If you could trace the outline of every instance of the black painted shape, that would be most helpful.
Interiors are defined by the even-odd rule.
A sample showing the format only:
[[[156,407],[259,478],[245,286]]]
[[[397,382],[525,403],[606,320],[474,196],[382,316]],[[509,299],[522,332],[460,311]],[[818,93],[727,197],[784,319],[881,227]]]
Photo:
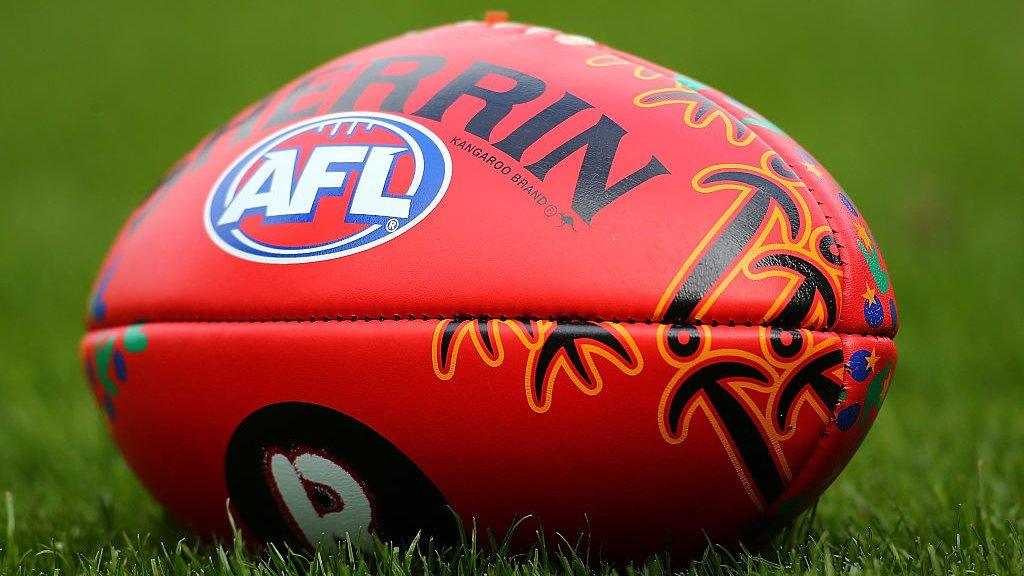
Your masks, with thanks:
[[[803,335],[801,331],[797,329],[784,329],[773,326],[770,330],[770,337],[769,339],[771,346],[775,353],[784,358],[789,358],[793,357],[802,349],[803,343]],[[790,344],[785,344],[781,337],[784,332],[789,334],[791,339]]]
[[[722,384],[723,380],[741,378],[767,384],[768,378],[757,369],[744,363],[726,361],[706,366],[696,371],[679,386],[672,396],[667,415],[667,423],[674,434],[678,434],[684,409],[693,398],[702,392],[706,395],[713,409],[724,425],[729,436],[739,452],[741,458],[763,498],[768,501],[775,499],[782,492],[784,485],[769,448],[758,427],[740,401]]]
[[[524,73],[500,66],[478,61],[450,82],[413,114],[439,122],[450,106],[463,96],[469,96],[482,100],[486,105],[466,125],[466,131],[488,141],[494,127],[511,112],[513,106],[534,100],[544,92],[545,84],[542,80]],[[515,82],[512,88],[504,91],[497,91],[481,87],[476,83],[490,75],[502,76]]]
[[[754,265],[758,268],[771,267],[785,268],[796,272],[803,276],[803,280],[785,307],[769,323],[776,326],[785,327],[800,326],[803,320],[809,312],[813,304],[815,295],[820,293],[825,304],[827,314],[826,327],[830,328],[834,325],[838,311],[838,305],[836,295],[828,279],[817,267],[803,259],[791,254],[772,254],[761,259]]]
[[[485,319],[478,319],[476,322],[476,328],[481,337],[482,342],[490,355],[494,356],[495,351],[493,342],[491,341],[488,329],[489,320]]]
[[[699,347],[701,340],[699,331],[695,326],[685,325],[673,325],[668,328],[668,335],[667,344],[671,352],[679,357],[689,357],[695,353]],[[684,343],[678,337],[685,333],[689,339]]]
[[[842,263],[838,248],[838,245],[834,238],[831,234],[827,234],[821,237],[818,247],[818,251],[827,261],[836,266],[841,266]],[[837,248],[834,254],[831,249],[833,247]]]
[[[724,182],[735,182],[754,187],[754,192],[732,221],[728,224],[697,262],[687,278],[677,291],[664,316],[665,320],[690,321],[695,309],[722,275],[726,272],[751,241],[761,227],[773,200],[783,209],[789,224],[791,238],[795,240],[801,225],[799,209],[786,190],[771,180],[760,175],[738,171],[725,171],[710,175],[702,181],[703,185]]]
[[[545,340],[539,353],[534,378],[534,391],[538,399],[544,399],[544,388],[547,372],[559,351],[564,351],[567,358],[586,383],[592,384],[580,354],[578,346],[581,340],[589,340],[605,345],[618,355],[626,364],[633,361],[629,352],[615,334],[602,326],[589,322],[557,322]]]
[[[824,373],[843,364],[843,354],[841,350],[833,350],[816,358],[796,372],[785,385],[780,392],[776,414],[776,424],[780,430],[784,430],[787,417],[792,406],[799,394],[805,387],[810,386],[812,390],[824,403],[829,409],[834,411],[839,402],[839,398],[843,388]]]
[[[652,178],[669,173],[668,169],[653,155],[646,165],[612,185],[608,184],[612,165],[619,145],[627,131],[603,114],[597,123],[564,143],[540,159],[524,168],[543,181],[550,170],[582,148],[586,149],[578,177],[572,203],[573,210],[589,225],[598,211],[623,195]]]
[[[592,107],[589,103],[570,93],[565,93],[560,99],[528,120],[499,142],[495,143],[495,147],[503,151],[516,160],[521,160],[523,154],[527,148],[552,129],[577,113]]]
[[[381,58],[374,61],[357,77],[353,81],[332,107],[333,112],[352,110],[359,98],[371,86],[377,84],[390,84],[392,87],[379,106],[380,111],[402,112],[406,101],[422,79],[437,72],[444,66],[446,61],[442,56],[413,55]],[[412,63],[416,65],[413,69],[399,74],[385,73],[386,68],[397,63]]]
[[[456,320],[449,320],[445,326],[442,332],[440,343],[440,350],[439,359],[442,367],[446,368],[450,365],[449,358],[449,351],[455,336],[463,322]]]

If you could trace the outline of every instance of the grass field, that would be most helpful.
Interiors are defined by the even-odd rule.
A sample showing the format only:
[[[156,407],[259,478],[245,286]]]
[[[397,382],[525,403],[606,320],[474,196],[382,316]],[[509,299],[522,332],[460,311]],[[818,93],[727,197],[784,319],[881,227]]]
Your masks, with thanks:
[[[1024,574],[1024,169],[1024,42],[1020,34],[1024,5],[1019,0],[979,3],[868,0],[844,3],[633,3],[610,6],[548,2],[505,3],[513,18],[580,33],[685,72],[750,104],[781,125],[829,167],[868,217],[889,261],[901,303],[900,366],[885,408],[857,457],[810,515],[765,550],[730,554],[715,549],[693,566],[658,558],[632,567],[596,568],[650,574],[686,571],[710,574]],[[221,547],[200,544],[164,517],[121,459],[83,382],[76,354],[84,303],[94,272],[121,222],[175,160],[228,116],[309,68],[345,51],[404,31],[482,15],[485,5],[322,2],[210,5],[206,3],[5,3],[0,9],[0,207],[0,490],[8,494],[0,512],[0,572],[11,573],[151,574],[307,572],[345,574],[588,572],[589,568],[548,536],[546,549],[519,556],[483,553],[471,545],[449,552],[383,550],[375,560],[347,555],[253,554],[230,542]]]

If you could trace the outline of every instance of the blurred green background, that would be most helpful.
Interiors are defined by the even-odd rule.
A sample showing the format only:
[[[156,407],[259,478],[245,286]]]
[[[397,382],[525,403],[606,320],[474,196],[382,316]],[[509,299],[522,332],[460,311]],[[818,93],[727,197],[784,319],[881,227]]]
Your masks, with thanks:
[[[886,406],[861,451],[818,508],[817,533],[846,538],[874,529],[944,543],[978,518],[1020,530],[1024,513],[1024,231],[1024,2],[936,2],[932,1],[575,3],[545,1],[504,3],[338,2],[1,2],[0,11],[0,490],[13,493],[17,522],[13,537],[25,547],[54,539],[86,551],[126,532],[178,536],[133,477],[112,444],[79,370],[76,348],[86,296],[101,259],[122,222],[176,160],[208,132],[243,108],[301,73],[349,50],[414,29],[481,16],[486,8],[504,8],[514,19],[582,34],[688,74],[745,102],[779,124],[829,168],[863,210],[888,258],[901,307],[900,365]]]

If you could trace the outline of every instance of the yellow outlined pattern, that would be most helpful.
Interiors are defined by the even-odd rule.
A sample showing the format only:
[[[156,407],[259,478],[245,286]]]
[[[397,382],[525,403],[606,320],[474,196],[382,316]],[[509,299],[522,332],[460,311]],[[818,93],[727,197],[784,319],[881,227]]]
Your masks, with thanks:
[[[528,352],[524,375],[525,393],[528,404],[534,412],[543,413],[550,409],[553,395],[559,376],[563,373],[582,393],[593,396],[600,393],[605,383],[598,360],[602,358],[627,376],[637,376],[643,369],[643,358],[635,341],[623,325],[615,322],[595,323],[611,333],[630,355],[625,361],[611,348],[595,340],[581,338],[574,343],[583,362],[586,374],[581,374],[568,358],[564,350],[558,350],[543,376],[542,395],[538,397],[535,388],[540,352],[557,327],[557,322],[545,320],[529,321],[529,328],[519,320],[487,320],[486,328],[493,353],[489,352],[480,331],[480,325],[474,320],[441,320],[434,330],[432,344],[432,361],[435,374],[440,380],[449,380],[454,377],[461,352],[468,339],[479,358],[490,367],[500,366],[505,360],[505,346],[502,330],[511,331],[518,341]],[[447,348],[447,358],[442,358],[441,345],[445,330],[453,322],[460,322]]]
[[[478,355],[488,366],[495,367],[501,365],[504,361],[504,348],[499,331],[499,326],[504,321],[493,319],[487,321],[486,327],[493,354],[488,349],[481,334],[476,320],[458,320],[446,319],[440,321],[435,328],[433,338],[434,353],[432,359],[435,373],[440,380],[449,380],[454,376],[458,359],[458,351],[462,346],[465,339],[469,338]],[[456,333],[448,347],[448,358],[442,358],[440,350],[441,339],[446,327],[453,323],[461,324],[456,328]]]
[[[653,108],[662,106],[677,105],[684,106],[683,120],[687,126],[697,129],[706,128],[716,120],[720,120],[724,126],[726,139],[730,144],[740,147],[746,146],[756,140],[757,136],[752,130],[735,121],[733,117],[711,100],[705,97],[695,90],[676,82],[673,87],[648,90],[634,97],[634,105],[643,108]],[[710,111],[704,111],[704,116],[698,117],[703,105],[713,106]]]
[[[713,193],[723,191],[739,191],[737,197],[709,230],[676,273],[660,299],[655,311],[655,318],[662,319],[678,291],[692,271],[696,263],[722,231],[735,217],[756,191],[754,187],[738,182],[726,181],[707,184],[706,180],[710,175],[725,171],[741,171],[756,174],[772,181],[788,192],[798,209],[800,229],[793,232],[783,210],[775,202],[770,205],[769,212],[750,247],[736,260],[694,311],[694,321],[705,321],[710,310],[741,274],[748,279],[754,281],[775,277],[785,279],[786,283],[757,323],[767,323],[783,308],[804,279],[800,274],[788,269],[772,268],[755,269],[756,262],[770,254],[791,254],[812,263],[820,270],[824,271],[837,297],[837,302],[841,302],[841,269],[824,259],[818,250],[818,244],[822,237],[832,231],[827,224],[811,228],[812,214],[805,196],[799,192],[806,187],[799,179],[790,179],[777,174],[771,167],[771,162],[778,155],[773,151],[765,151],[760,158],[760,166],[737,164],[719,164],[708,167],[695,174],[692,180],[693,189],[701,193]],[[806,322],[807,327],[824,328],[827,318],[827,311],[822,302],[815,302]],[[781,241],[774,242],[768,241],[774,231]]]
[[[700,412],[707,418],[750,500],[762,511],[766,504],[754,487],[754,483],[731,438],[703,391],[688,402],[680,416],[677,432],[673,432],[668,417],[669,404],[680,384],[702,367],[724,361],[738,362],[754,367],[766,377],[767,384],[742,378],[723,383],[731,394],[741,402],[761,433],[784,480],[792,480],[793,471],[781,445],[795,435],[797,422],[803,409],[807,408],[816,413],[822,422],[828,422],[832,416],[830,409],[808,389],[802,390],[793,403],[782,430],[777,424],[775,416],[781,391],[798,370],[822,354],[841,347],[839,335],[799,330],[803,340],[800,351],[792,358],[780,358],[770,348],[770,328],[758,327],[757,336],[761,354],[729,347],[716,347],[713,342],[713,329],[709,326],[699,326],[700,346],[687,358],[679,358],[668,347],[670,325],[660,325],[658,329],[657,346],[662,359],[678,370],[666,386],[659,402],[658,426],[664,440],[671,444],[680,444],[686,441],[695,415]],[[843,365],[826,374],[841,385],[843,379]]]
[[[729,113],[717,103],[671,77],[613,54],[600,54],[586,59],[586,65],[598,68],[625,66],[631,68],[632,77],[646,82],[664,78],[671,81],[671,85],[648,90],[636,95],[633,100],[634,105],[641,108],[653,108],[663,106],[683,106],[683,121],[687,126],[697,129],[705,129],[717,120],[723,124],[727,141],[734,146],[742,147],[748,145],[757,139],[757,135]],[[698,117],[702,106],[709,106],[702,117]]]
[[[568,359],[564,350],[558,352],[544,375],[543,397],[537,397],[535,390],[535,383],[539,366],[539,354],[555,326],[554,322],[542,322],[540,327],[541,335],[535,344],[526,344],[530,351],[524,380],[527,399],[532,410],[539,413],[543,413],[550,409],[556,382],[560,373],[564,373],[578,390],[588,395],[597,395],[603,389],[603,378],[597,363],[597,358],[604,358],[620,371],[629,376],[637,376],[643,370],[643,360],[635,340],[621,324],[613,322],[605,322],[597,323],[616,335],[617,339],[630,354],[630,358],[625,362],[611,349],[605,345],[594,340],[582,339],[575,344],[584,363],[588,378],[584,378]]]

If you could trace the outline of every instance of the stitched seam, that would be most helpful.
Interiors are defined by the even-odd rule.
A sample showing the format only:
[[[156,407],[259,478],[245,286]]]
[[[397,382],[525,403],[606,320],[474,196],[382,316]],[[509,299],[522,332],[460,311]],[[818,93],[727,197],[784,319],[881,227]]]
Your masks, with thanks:
[[[611,322],[621,324],[663,326],[709,326],[715,328],[753,327],[776,328],[784,330],[804,330],[821,334],[833,334],[841,336],[857,336],[890,340],[890,338],[873,334],[831,330],[820,330],[775,326],[766,323],[738,322],[698,321],[682,323],[668,322],[645,319],[585,316],[472,315],[435,315],[396,314],[388,316],[380,315],[376,316],[362,315],[289,317],[208,319],[200,318],[166,318],[147,320],[88,329],[86,333],[107,330],[114,330],[137,324],[149,325],[158,324],[235,324],[332,323],[407,322],[451,320],[460,321],[470,320],[481,321],[498,320],[525,321],[536,321],[540,320],[570,322]]]
[[[848,319],[844,316],[845,308],[845,299],[848,294],[848,288],[852,289],[850,282],[853,270],[849,265],[849,261],[843,258],[847,251],[846,246],[842,241],[843,235],[837,231],[833,225],[833,221],[843,218],[842,216],[835,216],[826,211],[826,205],[807,180],[797,175],[798,179],[804,186],[811,198],[816,203],[830,230],[840,254],[840,261],[839,266],[842,271],[842,277],[840,283],[842,289],[840,299],[837,303],[838,312],[836,324],[840,325]],[[796,174],[794,164],[790,162],[790,158],[771,145],[765,137],[759,132],[760,127],[745,125],[755,136],[756,140],[783,159],[789,167]],[[735,116],[724,107],[724,103],[712,95],[703,95],[719,106],[722,112],[726,114],[738,124],[743,122]],[[895,334],[891,330],[880,334],[889,339],[895,338]],[[854,335],[869,335],[869,332],[838,332]],[[644,61],[645,65],[658,66],[649,62]],[[789,141],[794,139],[785,136]],[[850,323],[857,324],[855,319]]]
[[[797,175],[798,179],[807,191],[810,199],[814,201],[828,226],[840,255],[839,267],[842,272],[840,299],[837,303],[837,312],[836,325],[841,325],[844,320],[844,301],[849,275],[848,261],[843,258],[845,247],[840,241],[840,235],[832,224],[835,217],[828,213],[822,200],[807,180]],[[747,125],[726,108],[723,101],[713,95],[701,94],[717,105],[720,112],[724,114],[738,126],[743,125],[753,134],[757,142],[780,157],[796,175],[795,167],[788,156],[785,156],[777,149],[759,132],[758,127]],[[676,73],[664,67],[635,56],[612,49],[612,52],[629,61],[636,61],[644,66],[662,73],[668,76],[672,76]],[[867,332],[837,332],[839,334],[862,335],[868,335]]]
[[[796,488],[800,486],[799,482],[803,480],[810,472],[811,468],[810,464],[824,451],[824,440],[832,434],[830,428],[835,424],[835,416],[834,413],[826,424],[822,433],[818,438],[814,446],[809,452],[807,457],[797,470],[783,492],[767,505],[765,511],[771,511],[780,503],[792,497]],[[889,338],[880,337],[884,340]]]
[[[830,429],[834,424],[836,416],[834,412],[806,458],[781,494],[767,506],[766,510],[771,510],[780,503],[791,497],[794,490],[809,472],[811,463],[823,452],[825,439],[832,433]],[[845,299],[851,276],[847,260],[843,258],[846,250],[839,233],[833,225],[834,216],[826,210],[826,206],[809,182],[798,176],[798,178],[818,207],[828,226],[840,255],[839,267],[842,272],[841,285],[841,298]],[[748,126],[758,140],[780,157],[795,174],[795,166],[778,150],[774,147],[752,126]],[[892,341],[896,334],[870,334],[866,332],[830,331],[836,334],[867,337]],[[838,312],[835,325],[842,325],[844,321],[845,302],[841,299],[837,304]],[[741,122],[726,110],[716,98],[707,97],[713,101],[736,122]],[[844,344],[844,365],[847,360]]]
[[[843,258],[846,253],[845,245],[841,241],[841,235],[835,228],[832,223],[835,217],[826,210],[826,206],[812,186],[802,178],[799,178],[804,185],[809,194],[819,207],[819,210],[825,219],[831,233],[834,242],[839,253],[839,266],[842,273],[840,280],[840,297],[837,303],[838,313],[836,320],[836,325],[842,325],[844,321],[845,303],[846,296],[852,269],[848,265],[848,261]],[[786,159],[788,167],[795,172],[795,167]]]

